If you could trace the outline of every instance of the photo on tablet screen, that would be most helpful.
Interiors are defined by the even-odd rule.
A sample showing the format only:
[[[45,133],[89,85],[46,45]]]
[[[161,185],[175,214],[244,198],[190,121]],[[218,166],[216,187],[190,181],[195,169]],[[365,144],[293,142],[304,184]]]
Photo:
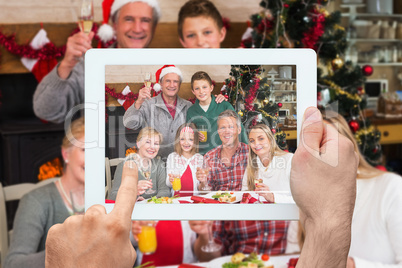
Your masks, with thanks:
[[[106,204],[107,210],[111,211],[121,180],[122,166],[126,157],[133,159],[139,167],[138,201],[133,212],[133,219],[185,220],[196,219],[298,220],[298,210],[291,195],[289,183],[292,154],[297,146],[297,135],[304,110],[309,106],[316,106],[316,57],[314,51],[305,49],[215,50],[158,49],[154,50],[125,50],[124,53],[110,50],[92,50],[86,58],[86,68],[90,74],[86,78],[86,115],[90,133],[85,139],[97,145],[86,150],[86,182],[87,206],[97,203]],[[170,109],[172,103],[177,109]],[[104,92],[98,92],[103,86]]]

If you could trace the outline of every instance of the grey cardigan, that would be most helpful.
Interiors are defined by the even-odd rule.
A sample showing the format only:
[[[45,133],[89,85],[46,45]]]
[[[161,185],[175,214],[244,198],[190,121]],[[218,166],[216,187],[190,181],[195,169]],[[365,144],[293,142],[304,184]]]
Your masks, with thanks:
[[[165,164],[162,160],[153,158],[152,161],[151,177],[153,185],[153,189],[157,192],[153,194],[146,194],[140,195],[146,199],[147,199],[153,196],[162,197],[170,197],[171,193],[170,189],[166,184],[166,171]],[[122,173],[123,169],[124,162],[121,162],[116,168],[116,169],[112,183],[112,188],[110,193],[107,199],[115,200],[119,188],[121,184]],[[138,173],[138,180],[145,180],[145,178],[139,170]]]
[[[50,183],[32,191],[25,195],[20,201],[14,221],[13,233],[8,254],[5,260],[5,267],[9,268],[20,267],[27,267],[34,268],[45,267],[45,246],[48,230],[55,224],[64,222],[70,215],[54,183]]]
[[[162,98],[161,93],[157,96],[147,100],[141,105],[140,109],[135,108],[134,103],[125,113],[123,119],[124,126],[131,129],[138,129],[149,126],[155,129],[163,135],[163,141],[160,147],[159,154],[165,162],[170,153],[174,152],[174,143],[176,132],[180,125],[184,124],[186,121],[186,116],[188,108],[192,105],[192,103],[179,97],[177,99],[176,113],[173,119]]]
[[[58,76],[57,69],[59,64],[48,74],[43,79],[38,85],[33,97],[33,108],[36,115],[38,117],[45,120],[56,123],[60,123],[65,121],[67,113],[75,106],[84,103],[84,59],[76,64],[67,79],[62,79]],[[80,111],[83,116],[83,107],[81,107]]]

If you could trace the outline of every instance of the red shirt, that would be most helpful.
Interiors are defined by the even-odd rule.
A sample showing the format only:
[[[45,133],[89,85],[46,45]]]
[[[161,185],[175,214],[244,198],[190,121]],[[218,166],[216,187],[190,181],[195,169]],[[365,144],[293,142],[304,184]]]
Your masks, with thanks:
[[[214,221],[213,226],[213,232],[215,240],[223,245],[222,255],[229,255],[234,254],[237,252],[241,252],[247,254],[254,252],[261,254],[275,255],[284,253],[286,248],[287,236],[287,230],[289,226],[289,221]]]
[[[216,148],[211,150],[205,154],[204,159],[208,164],[211,169],[207,177],[208,183],[212,188],[213,191],[221,190],[224,191],[240,191],[242,187],[243,176],[247,166],[248,152],[249,152],[248,145],[240,142],[236,150],[234,155],[232,157],[230,165],[226,166],[221,160],[221,156],[222,144]]]
[[[167,103],[164,98],[162,93],[161,96],[168,110],[172,117],[173,118],[174,118],[176,110],[177,102],[177,96],[174,104],[174,105],[167,104]]]

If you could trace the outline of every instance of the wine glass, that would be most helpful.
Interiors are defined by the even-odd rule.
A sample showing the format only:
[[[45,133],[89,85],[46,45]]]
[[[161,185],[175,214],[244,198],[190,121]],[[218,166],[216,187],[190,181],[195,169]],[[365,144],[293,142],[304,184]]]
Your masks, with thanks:
[[[209,186],[207,178],[210,170],[210,167],[207,161],[204,160],[202,164],[202,165],[201,169],[206,173],[206,177],[204,181],[203,180],[204,185],[201,189],[201,190],[206,191],[210,191],[213,189]]]
[[[152,181],[151,178],[151,168],[152,164],[150,159],[144,158],[142,158],[141,161],[140,169],[147,181]],[[150,188],[145,191],[145,194],[152,194],[156,192],[156,191],[151,188]]]
[[[263,183],[263,179],[258,178],[258,171],[256,171],[255,174],[254,179],[255,187],[256,189],[260,187],[261,186],[258,186],[259,183]],[[260,196],[257,192],[258,200],[259,201],[255,203],[263,203],[260,200]]]
[[[203,251],[209,253],[220,251],[223,245],[215,243],[214,240],[212,233],[212,222],[209,222],[208,225],[208,242],[207,244],[202,246],[201,249]]]
[[[81,3],[80,8],[79,19],[78,23],[81,31],[88,35],[91,31],[93,24],[94,17],[93,0],[82,0]]]
[[[149,72],[145,72],[144,75],[144,84],[146,87],[150,87],[151,85],[152,74]]]

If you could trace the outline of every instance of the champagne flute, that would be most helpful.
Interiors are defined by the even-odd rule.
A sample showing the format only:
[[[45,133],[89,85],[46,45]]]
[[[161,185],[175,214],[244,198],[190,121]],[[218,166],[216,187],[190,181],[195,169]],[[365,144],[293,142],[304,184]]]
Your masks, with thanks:
[[[93,0],[82,0],[81,3],[80,8],[79,19],[78,23],[81,31],[88,35],[91,31],[93,24],[94,17]]]
[[[213,189],[209,186],[207,178],[209,173],[210,167],[207,161],[204,160],[202,164],[202,165],[201,169],[206,173],[206,177],[203,183],[204,183],[204,185],[201,189],[201,190],[206,191],[210,191]]]
[[[152,181],[151,178],[151,160],[146,158],[142,158],[144,159],[141,159],[141,170],[143,174],[147,181]],[[156,191],[151,188],[150,188],[145,191],[145,194],[152,194],[156,192]]]
[[[256,188],[262,187],[257,185],[260,183],[263,183],[263,179],[258,178],[258,171],[256,171],[254,179],[255,187]],[[260,200],[260,196],[257,192],[258,200],[257,204],[258,203],[263,203]]]
[[[150,87],[151,85],[152,74],[149,72],[145,72],[144,75],[144,83],[145,87]]]
[[[208,225],[208,242],[207,244],[202,246],[201,249],[203,251],[209,253],[220,251],[223,245],[215,243],[214,240],[212,233],[212,222],[209,222]]]

